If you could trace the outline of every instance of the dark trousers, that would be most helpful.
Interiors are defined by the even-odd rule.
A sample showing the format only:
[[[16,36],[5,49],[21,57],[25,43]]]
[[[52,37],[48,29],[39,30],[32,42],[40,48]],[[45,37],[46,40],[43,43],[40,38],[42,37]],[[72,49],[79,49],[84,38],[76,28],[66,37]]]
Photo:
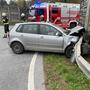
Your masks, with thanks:
[[[9,24],[5,24],[4,27],[4,31],[5,33],[9,32]]]

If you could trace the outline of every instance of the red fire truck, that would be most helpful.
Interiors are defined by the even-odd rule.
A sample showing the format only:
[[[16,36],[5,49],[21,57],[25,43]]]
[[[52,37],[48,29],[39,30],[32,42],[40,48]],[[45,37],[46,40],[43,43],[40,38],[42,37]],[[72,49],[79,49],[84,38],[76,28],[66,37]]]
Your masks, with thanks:
[[[29,15],[28,20],[33,16],[37,17],[36,18],[37,23],[39,20],[40,22],[40,16],[43,15],[44,17],[44,21],[49,21],[62,27],[65,28],[71,27],[71,28],[76,26],[77,24],[78,26],[78,22],[80,17],[80,4],[76,4],[64,3],[42,3],[39,5],[35,4],[31,6],[29,11],[30,17]]]

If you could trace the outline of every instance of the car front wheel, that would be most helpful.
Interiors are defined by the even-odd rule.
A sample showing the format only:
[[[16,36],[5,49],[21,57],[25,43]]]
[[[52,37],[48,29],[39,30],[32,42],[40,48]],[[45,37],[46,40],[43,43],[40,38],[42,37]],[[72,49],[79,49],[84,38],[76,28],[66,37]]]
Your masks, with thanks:
[[[71,45],[67,47],[65,51],[65,53],[66,57],[70,58],[70,56],[71,58],[74,53],[74,47]]]
[[[21,43],[17,42],[13,42],[11,46],[12,49],[14,53],[19,54],[23,53],[24,49],[23,45]]]

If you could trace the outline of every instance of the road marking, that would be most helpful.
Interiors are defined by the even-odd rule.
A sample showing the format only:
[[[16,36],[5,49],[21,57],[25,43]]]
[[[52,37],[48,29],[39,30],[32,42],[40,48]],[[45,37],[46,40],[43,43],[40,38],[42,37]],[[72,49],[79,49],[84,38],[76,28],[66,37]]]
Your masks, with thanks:
[[[32,58],[31,63],[29,69],[28,82],[28,90],[35,90],[34,81],[34,73],[35,63],[38,53],[35,53]]]

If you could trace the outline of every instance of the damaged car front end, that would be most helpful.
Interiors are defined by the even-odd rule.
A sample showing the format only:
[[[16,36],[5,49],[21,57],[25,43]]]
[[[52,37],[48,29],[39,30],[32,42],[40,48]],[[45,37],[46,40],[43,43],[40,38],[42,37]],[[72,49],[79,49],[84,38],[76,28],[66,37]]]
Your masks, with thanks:
[[[83,37],[81,48],[81,54],[83,55],[90,54],[90,32],[85,31],[85,28],[80,26],[76,26],[78,27],[73,28],[69,34],[69,35],[73,36],[77,36],[78,38],[77,43],[81,36],[82,37]]]
[[[66,43],[68,43],[68,47],[67,46],[65,51],[66,56],[69,56],[69,58],[72,57],[73,53],[74,53],[74,46],[75,46],[75,44],[78,42],[78,40],[80,39],[80,37],[83,37],[84,34],[85,32],[85,28],[84,27],[78,26],[72,29],[71,29],[68,31],[69,33],[68,33],[69,37],[68,40],[65,41],[68,41]],[[68,49],[68,50],[67,49]],[[72,50],[71,49],[72,49]],[[71,51],[70,51],[71,50]],[[67,52],[68,51],[68,52]]]

